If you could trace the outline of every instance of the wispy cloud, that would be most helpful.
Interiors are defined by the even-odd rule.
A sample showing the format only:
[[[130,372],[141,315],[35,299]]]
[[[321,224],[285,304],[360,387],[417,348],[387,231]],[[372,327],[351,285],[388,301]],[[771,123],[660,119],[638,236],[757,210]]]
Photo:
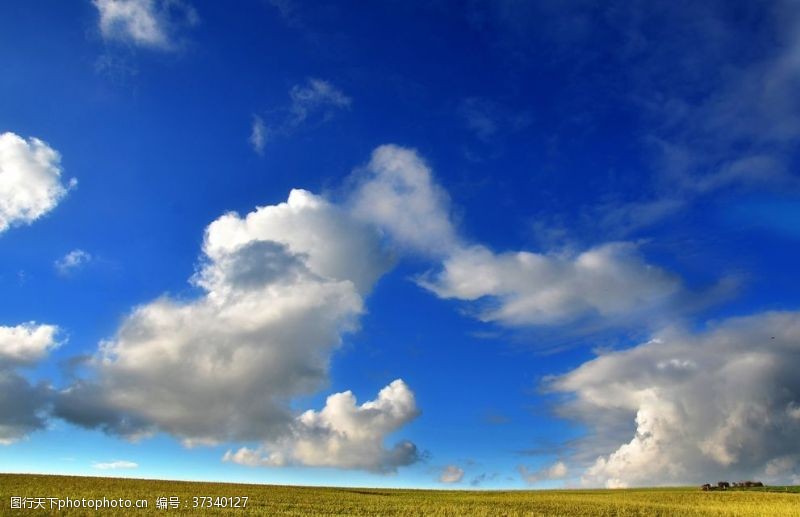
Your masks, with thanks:
[[[96,462],[92,464],[93,468],[103,470],[134,469],[140,467],[137,463],[129,461],[121,460],[114,460],[116,461],[104,462]]]
[[[258,115],[254,115],[252,120],[250,138],[249,136],[249,141],[254,151],[259,155],[263,154],[267,136],[267,129],[262,118]]]
[[[257,114],[253,116],[249,141],[255,152],[262,154],[267,143],[278,136],[289,136],[303,127],[321,125],[331,120],[337,112],[347,109],[352,105],[352,99],[330,82],[310,77],[305,83],[294,85],[289,91],[289,104],[262,116]]]
[[[171,50],[177,48],[176,33],[181,27],[195,25],[199,20],[196,10],[185,0],[92,0],[99,13],[99,27],[104,39],[130,43],[137,46],[165,50]]]
[[[500,134],[521,130],[530,125],[531,117],[527,112],[521,112],[511,109],[495,100],[478,97],[468,97],[461,102],[458,109],[458,113],[463,119],[468,129],[474,133],[479,139],[486,141]]]
[[[800,107],[796,93],[800,87],[800,13],[793,2],[777,1],[764,11],[762,22],[749,28],[747,52],[742,51],[742,27],[734,24],[716,4],[691,4],[687,9],[662,6],[653,10],[634,6],[625,21],[616,20],[630,44],[622,55],[637,65],[629,67],[634,102],[644,115],[647,127],[642,141],[656,174],[637,199],[614,199],[591,210],[587,217],[619,235],[633,232],[679,212],[705,196],[725,191],[799,188],[800,180],[791,168],[800,139]],[[691,26],[690,30],[675,31],[676,36],[664,40],[662,32],[652,33],[653,26],[671,27],[678,24]],[[670,57],[678,53],[692,56],[677,68]]]
[[[81,249],[74,249],[61,258],[55,261],[54,266],[59,273],[60,274],[66,276],[82,268],[92,260],[92,255]]]

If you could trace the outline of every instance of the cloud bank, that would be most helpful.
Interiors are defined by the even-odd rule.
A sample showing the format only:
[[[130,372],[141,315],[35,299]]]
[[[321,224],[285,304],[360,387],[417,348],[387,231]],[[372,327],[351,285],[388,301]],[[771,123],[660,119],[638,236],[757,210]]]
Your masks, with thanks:
[[[560,408],[561,415],[583,422],[591,432],[580,445],[582,456],[589,456],[595,451],[605,449],[584,472],[582,480],[585,485],[614,487],[690,483],[722,479],[757,478],[769,481],[790,481],[800,474],[800,382],[796,373],[800,365],[800,314],[793,312],[770,312],[722,321],[701,333],[671,329],[658,334],[653,340],[627,350],[604,354],[566,374],[552,379],[551,389],[571,396]],[[625,428],[631,437],[627,442],[619,443],[619,437]]]
[[[233,441],[263,441],[258,453],[245,448],[225,456],[227,460],[245,464],[276,465],[292,464],[354,468],[388,472],[417,460],[416,445],[402,441],[390,450],[383,447],[384,438],[418,415],[412,391],[399,379],[382,390],[376,400],[356,406],[352,392],[333,394],[321,412],[308,411],[296,417],[288,405],[293,398],[317,392],[326,383],[330,358],[344,333],[356,330],[364,298],[392,262],[383,249],[376,232],[326,200],[307,191],[293,190],[285,203],[258,208],[243,217],[233,213],[223,215],[206,228],[201,265],[191,281],[205,293],[200,298],[186,301],[165,296],[134,309],[113,338],[103,343],[91,363],[94,378],[81,380],[59,393],[54,414],[79,425],[98,428],[133,439],[160,431],[179,437],[187,446]]]
[[[184,301],[165,296],[134,309],[113,338],[102,344],[93,362],[96,379],[80,382],[62,392],[56,407],[58,415],[74,422],[131,437],[160,430],[182,438],[187,444],[259,439],[284,432],[293,418],[286,404],[292,397],[315,392],[326,382],[329,357],[340,341],[342,333],[354,330],[363,308],[363,297],[389,264],[374,232],[321,198],[305,191],[293,190],[285,203],[262,207],[242,217],[232,213],[220,217],[206,228],[202,264],[192,281],[205,292],[198,300]]]

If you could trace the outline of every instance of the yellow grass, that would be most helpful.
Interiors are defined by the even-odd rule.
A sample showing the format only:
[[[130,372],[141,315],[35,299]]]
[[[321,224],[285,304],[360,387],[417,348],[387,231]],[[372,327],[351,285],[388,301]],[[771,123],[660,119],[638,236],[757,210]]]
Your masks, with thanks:
[[[800,494],[754,491],[733,491],[703,492],[694,487],[616,490],[478,491],[456,491],[291,487],[283,486],[205,483],[62,476],[0,474],[0,515],[281,515],[462,516],[683,516],[800,516]],[[80,499],[146,499],[149,509],[91,509],[49,510],[50,501],[45,500],[46,510],[11,510],[11,497],[50,497]],[[230,503],[232,497],[248,498],[246,508],[192,508],[196,505]],[[156,500],[160,497],[178,497],[179,509],[156,509]]]

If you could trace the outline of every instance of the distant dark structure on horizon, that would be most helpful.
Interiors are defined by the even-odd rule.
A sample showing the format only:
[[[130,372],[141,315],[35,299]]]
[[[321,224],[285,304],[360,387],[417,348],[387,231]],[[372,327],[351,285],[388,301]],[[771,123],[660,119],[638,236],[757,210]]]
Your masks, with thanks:
[[[730,483],[726,481],[720,481],[715,485],[707,483],[700,486],[701,490],[706,491],[723,490],[727,490],[730,488],[747,488],[764,487],[763,483],[759,481],[742,481]]]

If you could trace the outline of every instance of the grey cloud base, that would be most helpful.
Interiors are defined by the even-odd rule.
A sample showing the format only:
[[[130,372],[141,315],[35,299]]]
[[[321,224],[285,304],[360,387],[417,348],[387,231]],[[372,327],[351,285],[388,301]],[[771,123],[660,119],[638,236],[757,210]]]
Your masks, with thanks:
[[[58,328],[52,325],[39,325],[32,321],[12,327],[0,326],[0,444],[6,445],[24,438],[31,432],[44,428],[47,423],[47,414],[51,400],[51,389],[46,383],[32,384],[19,373],[21,369],[32,366],[44,358],[49,352],[60,344],[57,338]]]
[[[89,364],[93,374],[56,394],[54,414],[84,427],[95,427],[130,438],[138,438],[160,431],[176,436],[189,446],[234,441],[262,441],[273,446],[270,464],[291,463],[386,471],[417,461],[416,446],[405,442],[390,450],[383,447],[383,438],[418,415],[413,394],[401,380],[382,390],[379,399],[356,408],[351,393],[334,394],[315,419],[313,410],[296,417],[288,407],[293,398],[318,392],[326,382],[330,359],[345,333],[355,330],[363,310],[363,299],[391,263],[375,231],[322,198],[301,190],[293,190],[285,203],[258,208],[244,217],[229,212],[206,228],[201,264],[192,281],[205,292],[201,298],[187,301],[163,297],[135,308],[111,339],[103,343]],[[318,456],[307,452],[316,446],[320,451]]]
[[[758,477],[768,481],[797,482],[800,475],[800,379],[800,312],[773,312],[725,320],[700,333],[673,330],[662,332],[651,341],[627,350],[605,354],[552,381],[550,389],[570,395],[571,400],[561,405],[561,415],[583,422],[592,431],[578,447],[584,457],[599,449],[607,448],[585,470],[581,481],[586,485],[610,487],[694,483],[701,481]],[[620,428],[635,425],[635,432],[628,442],[619,444]]]

